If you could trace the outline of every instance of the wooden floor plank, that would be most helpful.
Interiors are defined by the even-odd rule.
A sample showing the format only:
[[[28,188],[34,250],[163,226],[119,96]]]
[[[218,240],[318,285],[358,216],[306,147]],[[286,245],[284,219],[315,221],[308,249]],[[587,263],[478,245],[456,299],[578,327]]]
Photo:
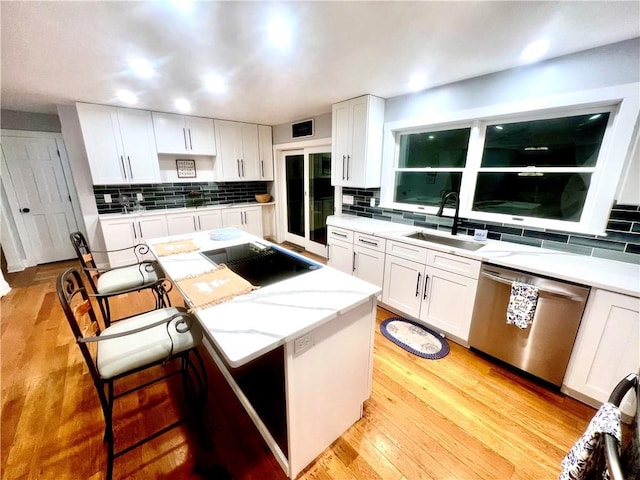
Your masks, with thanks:
[[[456,479],[507,479],[511,480],[556,478],[563,455],[584,430],[595,410],[463,347],[451,343],[451,353],[442,360],[430,361],[415,357],[384,338],[379,332],[379,323],[394,314],[378,308],[374,352],[373,396],[364,404],[364,417],[347,431],[301,473],[299,480],[381,479],[385,480]],[[106,461],[103,416],[95,389],[54,293],[57,275],[76,262],[64,262],[32,268],[6,277],[14,289],[0,301],[1,409],[0,474],[3,479],[78,478],[97,480],[104,478]],[[285,480],[285,475],[219,371],[204,352],[210,383],[207,412],[200,424],[184,424],[116,460],[114,478],[147,479]],[[117,442],[121,445],[148,434],[184,412],[180,383],[168,382],[122,400],[116,407]],[[113,299],[114,317],[151,309],[154,300],[149,291]],[[170,297],[175,305],[183,303],[175,288]],[[203,443],[200,431],[204,431],[207,441]]]

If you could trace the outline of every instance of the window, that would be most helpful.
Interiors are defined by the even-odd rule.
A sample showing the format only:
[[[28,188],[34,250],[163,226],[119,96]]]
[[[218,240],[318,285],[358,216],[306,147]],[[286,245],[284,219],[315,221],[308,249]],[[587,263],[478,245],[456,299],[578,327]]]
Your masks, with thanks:
[[[398,165],[395,175],[394,202],[404,204],[420,206],[437,206],[445,193],[452,190],[459,193],[463,174],[466,163],[471,127],[444,130],[431,129],[426,131],[404,133],[400,135]]]
[[[620,86],[456,112],[446,112],[423,119],[402,120],[385,123],[384,163],[381,194],[381,207],[436,214],[443,195],[450,190],[459,190],[460,216],[476,220],[531,227],[597,234],[603,233],[628,154],[640,106],[637,84]]]
[[[607,110],[588,114],[511,123],[489,123],[485,125],[485,137],[480,167],[478,171],[471,211],[505,214],[517,217],[531,217],[563,221],[580,222],[591,183],[592,176],[596,170],[600,150],[610,115]]]

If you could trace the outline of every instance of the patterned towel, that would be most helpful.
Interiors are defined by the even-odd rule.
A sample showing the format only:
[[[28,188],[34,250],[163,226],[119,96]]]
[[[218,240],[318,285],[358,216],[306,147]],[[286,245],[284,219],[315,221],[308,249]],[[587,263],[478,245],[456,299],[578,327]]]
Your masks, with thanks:
[[[586,431],[577,441],[563,460],[561,464],[562,470],[559,476],[559,480],[575,480],[600,479],[605,480],[609,479],[604,452],[604,441],[603,434],[607,433],[613,435],[621,443],[620,410],[614,405],[607,402],[601,406],[588,426]]]
[[[155,249],[158,256],[164,256],[176,254],[181,253],[186,253],[196,251],[198,250],[198,246],[190,239],[182,240],[172,241],[155,245]]]
[[[532,285],[515,281],[512,283],[511,294],[507,310],[507,324],[512,324],[522,329],[527,328],[533,321],[538,298],[538,288]]]

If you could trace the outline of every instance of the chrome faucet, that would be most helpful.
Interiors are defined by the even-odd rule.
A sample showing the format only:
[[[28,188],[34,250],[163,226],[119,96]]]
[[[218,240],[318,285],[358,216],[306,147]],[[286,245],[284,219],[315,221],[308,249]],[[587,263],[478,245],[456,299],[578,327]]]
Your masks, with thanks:
[[[455,191],[450,191],[443,195],[438,211],[436,215],[442,218],[444,208],[447,202],[452,199],[455,203],[455,210],[451,232],[452,236],[457,234],[459,219],[459,194]]]

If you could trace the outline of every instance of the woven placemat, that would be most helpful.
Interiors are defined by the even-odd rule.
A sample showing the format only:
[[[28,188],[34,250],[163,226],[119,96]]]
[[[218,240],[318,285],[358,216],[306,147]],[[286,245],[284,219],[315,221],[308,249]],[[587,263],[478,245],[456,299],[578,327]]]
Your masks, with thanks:
[[[201,274],[192,277],[188,277],[177,281],[179,287],[192,303],[191,312],[201,309],[210,307],[229,300],[239,295],[249,293],[256,288],[250,283],[232,271],[226,265],[220,264],[217,269]]]
[[[158,256],[164,256],[182,253],[187,253],[195,251],[199,249],[197,245],[190,239],[184,240],[179,240],[162,243],[155,245],[155,249]]]

